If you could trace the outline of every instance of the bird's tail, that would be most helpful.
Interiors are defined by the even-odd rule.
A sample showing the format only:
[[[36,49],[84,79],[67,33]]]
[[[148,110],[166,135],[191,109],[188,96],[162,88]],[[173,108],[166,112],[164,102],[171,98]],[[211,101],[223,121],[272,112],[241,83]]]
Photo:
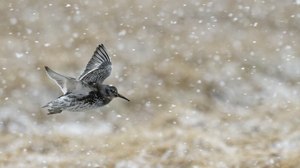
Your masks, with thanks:
[[[50,111],[47,113],[49,115],[59,113],[63,112],[62,111],[62,109],[53,107],[50,105],[50,106],[48,105],[52,102],[50,102],[45,105],[40,108],[49,108],[46,110]]]
[[[46,114],[50,115],[60,113],[63,111],[59,109],[51,109],[53,110],[49,109],[47,110],[50,111]]]

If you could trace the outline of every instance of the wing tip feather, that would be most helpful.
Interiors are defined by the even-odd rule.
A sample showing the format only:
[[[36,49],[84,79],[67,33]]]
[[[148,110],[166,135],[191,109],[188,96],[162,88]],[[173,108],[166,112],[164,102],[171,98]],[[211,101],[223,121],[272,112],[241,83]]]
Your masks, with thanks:
[[[45,70],[48,72],[50,69],[48,66],[44,66]]]

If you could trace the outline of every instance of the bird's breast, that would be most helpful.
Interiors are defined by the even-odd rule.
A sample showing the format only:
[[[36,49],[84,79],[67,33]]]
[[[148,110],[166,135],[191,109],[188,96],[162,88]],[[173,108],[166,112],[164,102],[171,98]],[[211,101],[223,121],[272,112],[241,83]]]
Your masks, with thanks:
[[[95,104],[99,106],[101,106],[107,104],[111,101],[111,98],[104,95],[97,91],[90,91],[88,95],[81,98],[80,101],[82,101],[87,104]]]

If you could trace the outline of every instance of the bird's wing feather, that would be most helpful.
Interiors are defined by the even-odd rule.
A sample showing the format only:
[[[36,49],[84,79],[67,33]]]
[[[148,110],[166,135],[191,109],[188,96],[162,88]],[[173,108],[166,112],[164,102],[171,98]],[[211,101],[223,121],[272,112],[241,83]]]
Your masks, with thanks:
[[[103,82],[111,73],[112,68],[111,63],[110,57],[109,57],[103,44],[102,44],[98,46],[92,57],[88,63],[84,71],[79,78],[79,80],[89,84],[94,83],[103,83]]]
[[[60,88],[64,95],[65,94],[68,92],[70,92],[76,89],[77,84],[78,86],[78,81],[74,78],[64,76],[50,69],[49,67],[45,66],[46,71],[49,78],[53,80]]]

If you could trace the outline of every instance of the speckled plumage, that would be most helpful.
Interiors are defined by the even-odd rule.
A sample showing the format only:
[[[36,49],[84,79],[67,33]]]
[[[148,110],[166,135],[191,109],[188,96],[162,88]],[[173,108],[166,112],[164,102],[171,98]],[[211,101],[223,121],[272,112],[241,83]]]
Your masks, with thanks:
[[[83,111],[103,106],[109,103],[113,98],[118,97],[122,98],[129,101],[127,98],[119,94],[116,87],[102,84],[105,79],[111,74],[112,67],[111,61],[102,43],[97,48],[81,76],[77,79],[71,77],[67,77],[59,74],[55,72],[46,66],[45,68],[49,78],[56,82],[57,86],[58,85],[64,94],[59,97],[43,106],[43,107],[48,109],[49,113],[47,114],[54,114],[59,113],[65,110],[68,111]]]

